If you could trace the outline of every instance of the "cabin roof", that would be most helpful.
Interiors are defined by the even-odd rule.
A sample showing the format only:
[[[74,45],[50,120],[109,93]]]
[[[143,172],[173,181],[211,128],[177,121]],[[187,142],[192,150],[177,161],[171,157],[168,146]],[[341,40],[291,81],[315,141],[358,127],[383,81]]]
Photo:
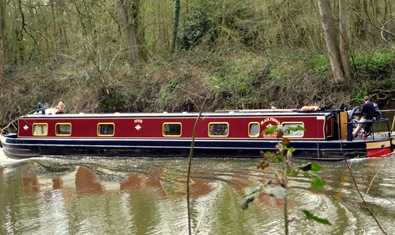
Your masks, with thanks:
[[[196,117],[200,114],[196,112],[184,112],[170,113],[166,112],[158,113],[117,113],[77,113],[49,115],[41,114],[31,114],[20,117],[23,118],[131,118],[154,117]],[[295,110],[269,110],[232,110],[230,111],[224,110],[213,112],[204,112],[200,115],[203,117],[232,117],[255,116],[328,116],[338,111],[328,110],[330,111],[314,111],[310,112]]]

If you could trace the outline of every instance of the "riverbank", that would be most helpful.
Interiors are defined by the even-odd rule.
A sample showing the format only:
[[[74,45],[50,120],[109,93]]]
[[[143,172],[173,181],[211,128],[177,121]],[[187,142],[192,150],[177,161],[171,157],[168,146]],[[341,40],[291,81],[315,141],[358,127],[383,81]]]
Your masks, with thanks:
[[[22,67],[7,70],[6,76],[1,84],[2,97],[1,95],[0,119],[3,124],[19,115],[25,114],[33,110],[38,102],[46,102],[55,106],[59,100],[65,103],[67,112],[112,112],[193,111],[200,110],[205,100],[204,110],[211,111],[218,109],[267,108],[274,106],[278,108],[293,108],[308,105],[316,105],[327,108],[338,108],[353,107],[362,104],[361,98],[369,93],[382,109],[395,108],[395,53],[391,51],[376,52],[368,55],[361,54],[353,60],[355,70],[352,79],[347,79],[341,84],[334,83],[331,78],[330,64],[326,54],[314,54],[305,51],[269,50],[256,53],[247,51],[227,49],[227,51],[218,49],[214,51],[181,52],[166,58],[154,58],[149,62],[130,66],[125,64],[115,67],[108,67],[101,69],[93,65],[82,65],[64,61],[64,63],[48,63],[40,66]]]

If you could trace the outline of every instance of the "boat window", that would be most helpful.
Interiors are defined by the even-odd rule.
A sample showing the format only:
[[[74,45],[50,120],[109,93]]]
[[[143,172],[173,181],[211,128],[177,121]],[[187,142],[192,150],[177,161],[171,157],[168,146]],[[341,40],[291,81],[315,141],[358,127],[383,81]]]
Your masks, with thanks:
[[[57,136],[70,136],[71,134],[71,124],[69,123],[57,123],[55,127],[55,132]]]
[[[33,135],[36,136],[44,136],[48,135],[48,124],[46,123],[37,123],[33,124]]]
[[[300,127],[304,128],[304,123],[300,122],[296,123],[287,122],[289,123],[282,123],[282,124],[284,128],[284,136],[287,137],[302,137],[304,134],[304,130],[299,130],[295,131],[291,130],[288,130],[289,127],[294,127],[292,128]]]
[[[229,124],[227,123],[209,123],[209,136],[212,137],[224,137],[228,136],[229,132]]]
[[[259,134],[260,130],[260,124],[258,122],[254,123],[256,122],[252,123],[249,123],[249,133],[248,133],[250,137],[258,137],[260,133]]]
[[[115,123],[99,123],[98,126],[98,136],[113,136],[115,131],[114,124]]]
[[[162,132],[163,136],[181,136],[181,123],[164,123],[162,127]]]

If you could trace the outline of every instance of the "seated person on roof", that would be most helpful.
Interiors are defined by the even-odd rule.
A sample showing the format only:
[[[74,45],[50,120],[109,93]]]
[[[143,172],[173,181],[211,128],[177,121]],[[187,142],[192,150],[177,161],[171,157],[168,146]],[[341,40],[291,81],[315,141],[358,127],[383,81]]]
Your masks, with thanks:
[[[40,113],[49,115],[52,114],[63,114],[65,106],[63,102],[59,102],[57,106],[49,108],[48,105],[49,104],[42,105],[44,104],[38,103],[38,105],[39,111],[36,111],[36,114]]]

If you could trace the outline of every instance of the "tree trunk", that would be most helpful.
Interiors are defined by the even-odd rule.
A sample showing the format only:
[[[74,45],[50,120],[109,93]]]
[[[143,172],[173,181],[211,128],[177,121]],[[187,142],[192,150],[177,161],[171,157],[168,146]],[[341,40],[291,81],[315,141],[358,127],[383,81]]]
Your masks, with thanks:
[[[55,60],[58,61],[58,45],[57,47],[58,41],[58,27],[57,23],[58,24],[56,16],[56,10],[57,4],[56,0],[52,0],[51,2],[50,0],[51,12],[53,28],[53,37],[52,35],[53,41],[52,40],[53,46],[52,44],[53,52],[52,50],[53,55],[52,55]]]
[[[132,17],[133,27],[136,37],[136,45],[138,45],[139,60],[144,59],[142,60],[148,61],[149,54],[146,47],[146,41],[145,28],[143,28],[141,11],[142,5],[141,0],[133,0],[132,5]]]
[[[344,81],[344,73],[342,67],[340,52],[339,47],[337,40],[337,35],[333,17],[332,17],[330,5],[330,1],[326,0],[318,0],[319,9],[320,13],[322,26],[325,39],[332,70],[333,77],[335,82],[339,83]]]
[[[339,25],[340,31],[340,52],[343,71],[346,78],[350,78],[351,76],[351,70],[349,58],[348,34],[347,25],[347,4],[343,1],[345,0],[339,0],[339,11],[340,27]]]
[[[125,42],[127,49],[129,64],[134,64],[138,62],[139,60],[139,51],[137,42],[135,32],[133,25],[133,19],[131,13],[131,4],[128,2],[132,0],[118,0],[119,11],[124,23],[124,28]]]
[[[4,7],[5,7],[4,2],[3,0],[0,0],[0,82],[3,80],[5,63],[4,48],[4,34],[5,24]]]
[[[175,0],[174,3],[174,23],[173,36],[171,48],[171,52],[173,53],[175,52],[177,39],[178,33],[179,20],[180,6],[180,0]]]

